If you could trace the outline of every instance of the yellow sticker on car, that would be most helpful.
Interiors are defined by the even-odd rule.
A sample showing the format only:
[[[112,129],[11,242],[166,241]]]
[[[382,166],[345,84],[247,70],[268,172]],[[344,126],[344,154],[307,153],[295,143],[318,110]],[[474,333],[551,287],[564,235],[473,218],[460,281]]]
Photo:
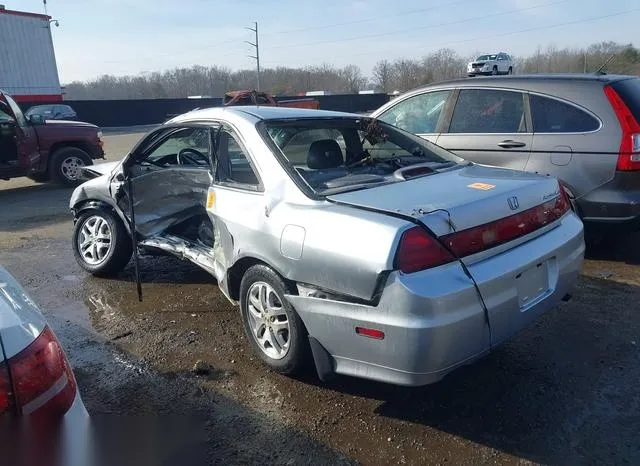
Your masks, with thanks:
[[[208,192],[206,208],[209,209],[213,208],[215,201],[215,192],[211,191]]]
[[[482,190],[490,190],[496,187],[495,186],[495,185],[484,183],[474,183],[467,186],[470,188]]]

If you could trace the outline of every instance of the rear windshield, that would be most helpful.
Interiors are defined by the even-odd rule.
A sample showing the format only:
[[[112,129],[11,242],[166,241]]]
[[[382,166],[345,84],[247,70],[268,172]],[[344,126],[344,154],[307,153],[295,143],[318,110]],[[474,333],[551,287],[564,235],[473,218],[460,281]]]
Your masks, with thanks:
[[[633,78],[615,82],[611,85],[624,101],[627,106],[635,117],[636,121],[640,123],[640,78]]]
[[[263,135],[271,145],[275,145],[292,171],[317,193],[328,194],[372,187],[376,185],[404,181],[407,177],[398,175],[397,170],[406,173],[406,168],[421,164],[420,171],[411,170],[412,176],[422,176],[453,168],[466,163],[463,159],[421,138],[378,120],[367,118],[331,118],[323,119],[274,120],[265,122]]]

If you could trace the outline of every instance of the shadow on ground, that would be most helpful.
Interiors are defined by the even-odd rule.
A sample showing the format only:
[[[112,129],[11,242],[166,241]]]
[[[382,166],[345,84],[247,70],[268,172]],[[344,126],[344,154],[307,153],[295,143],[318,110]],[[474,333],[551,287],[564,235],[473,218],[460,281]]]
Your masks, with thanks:
[[[640,395],[636,387],[640,380],[640,315],[637,304],[640,297],[640,287],[582,277],[576,298],[553,313],[545,315],[535,326],[520,333],[516,338],[476,364],[459,369],[437,384],[418,388],[403,388],[344,377],[320,385],[313,374],[304,376],[303,383],[322,386],[341,393],[380,400],[376,414],[412,424],[420,424],[522,458],[547,464],[640,464]],[[610,289],[608,296],[601,293],[602,289]]]
[[[72,188],[62,187],[46,183],[44,184],[33,184],[0,190],[0,203],[3,207],[0,219],[0,231],[9,232],[18,232],[67,221],[71,222],[72,217],[68,207]]]
[[[100,341],[84,328],[49,315],[48,317],[70,358],[84,402],[93,419],[92,424],[95,451],[101,464],[178,464],[182,465],[231,464],[352,464],[342,456],[294,429],[254,412],[238,403],[200,386],[195,376],[175,374],[171,375],[158,374],[143,362],[134,358],[111,345]]]
[[[586,253],[586,258],[591,260],[620,262],[632,265],[640,265],[640,247],[637,246],[640,242],[640,233],[619,233],[608,235],[605,240],[598,244],[589,244]]]

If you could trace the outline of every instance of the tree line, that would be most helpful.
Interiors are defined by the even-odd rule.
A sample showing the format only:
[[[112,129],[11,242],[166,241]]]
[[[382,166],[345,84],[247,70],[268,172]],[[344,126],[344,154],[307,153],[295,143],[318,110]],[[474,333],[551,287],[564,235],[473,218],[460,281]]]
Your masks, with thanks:
[[[396,91],[402,92],[422,85],[466,76],[466,64],[475,57],[463,57],[450,48],[442,48],[420,59],[379,60],[368,78],[357,65],[349,65],[341,68],[326,64],[301,68],[278,67],[261,70],[261,89],[275,95],[293,96],[308,91],[321,90],[336,93],[356,93],[362,90],[373,90],[390,93]],[[75,81],[65,86],[65,99],[72,100],[184,98],[190,96],[220,97],[228,90],[256,88],[256,72],[252,70],[231,70],[225,67],[216,65],[174,69],[162,72],[147,73],[136,76],[119,76],[107,75],[85,82]],[[631,74],[640,75],[640,50],[631,44],[621,44],[613,42],[600,42],[584,48],[561,48],[550,46],[544,49],[539,48],[531,56],[515,57],[515,73],[595,72],[608,61],[604,70],[609,73]]]

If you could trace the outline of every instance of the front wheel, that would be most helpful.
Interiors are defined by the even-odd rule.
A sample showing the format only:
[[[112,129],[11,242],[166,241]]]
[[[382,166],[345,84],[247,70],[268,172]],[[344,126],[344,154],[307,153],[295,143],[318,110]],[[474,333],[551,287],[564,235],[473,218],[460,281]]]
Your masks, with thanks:
[[[514,74],[513,73],[513,68],[511,67],[509,67],[507,74],[510,75]]]
[[[52,155],[50,166],[50,178],[62,185],[71,186],[78,184],[79,180],[80,169],[85,166],[93,164],[92,160],[86,152],[81,149],[74,147],[64,147],[55,151]]]
[[[114,213],[104,209],[91,209],[81,214],[74,226],[73,239],[73,248],[75,259],[82,268],[95,275],[104,276],[115,275],[125,267],[131,258],[133,250],[131,239],[122,222]]]
[[[293,308],[284,297],[287,292],[287,286],[281,278],[271,269],[264,265],[255,265],[247,270],[242,279],[240,290],[240,304],[243,322],[248,339],[256,355],[275,371],[285,374],[293,374],[299,372],[304,366],[308,360],[309,348],[306,330],[302,321]]]
[[[497,66],[494,66],[491,73],[493,75],[498,75],[498,70]]]

